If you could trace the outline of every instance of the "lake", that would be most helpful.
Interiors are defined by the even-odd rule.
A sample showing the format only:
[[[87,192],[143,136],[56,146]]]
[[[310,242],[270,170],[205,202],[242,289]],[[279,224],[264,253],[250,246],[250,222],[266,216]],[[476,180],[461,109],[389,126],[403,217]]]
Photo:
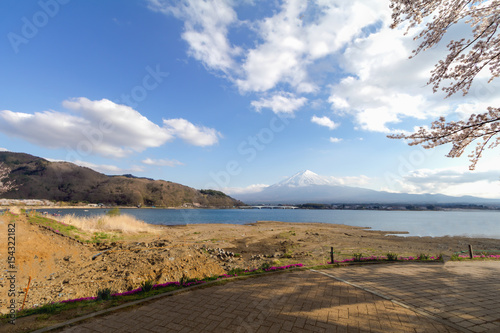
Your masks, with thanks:
[[[251,209],[242,210],[236,209],[121,209],[121,213],[132,215],[141,220],[151,224],[168,225],[178,225],[208,223],[241,224],[252,223],[258,221],[313,222],[340,224],[370,228],[376,230],[409,232],[405,236],[463,236],[500,239],[500,211],[467,210],[463,211],[375,211],[353,210],[331,210]],[[106,213],[107,209],[45,209],[48,213],[71,214],[82,216],[101,215]]]

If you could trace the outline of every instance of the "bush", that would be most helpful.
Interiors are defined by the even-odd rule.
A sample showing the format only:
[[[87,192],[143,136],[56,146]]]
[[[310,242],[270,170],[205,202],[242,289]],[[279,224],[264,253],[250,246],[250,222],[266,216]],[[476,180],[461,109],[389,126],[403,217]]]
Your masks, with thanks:
[[[146,280],[141,283],[141,288],[143,292],[147,292],[152,290],[154,286],[154,282],[151,280]]]
[[[105,288],[103,289],[99,289],[97,293],[97,300],[109,300],[111,297],[111,289],[109,288]]]
[[[358,261],[357,262],[361,261],[362,255],[362,253],[354,253],[353,256],[354,261]]]
[[[246,271],[244,269],[240,268],[235,268],[231,269],[228,273],[230,275],[235,275],[242,274]]]
[[[260,268],[261,269],[263,270],[268,269],[271,267],[271,264],[267,262],[266,262],[262,264]]]
[[[121,214],[120,209],[116,207],[114,208],[113,208],[106,213],[107,216],[112,216],[110,217],[116,216],[120,216]]]
[[[388,253],[387,254],[387,260],[390,261],[397,261],[398,259],[398,255],[396,253],[392,253],[390,252]]]
[[[179,281],[179,283],[182,287],[183,286],[191,282],[195,282],[199,280],[192,278],[191,279],[189,278],[184,274],[183,275]]]
[[[429,259],[429,255],[422,253],[418,256],[419,261],[420,260],[427,260]]]
[[[58,303],[50,303],[42,306],[37,309],[38,311],[36,312],[40,313],[47,314],[52,314],[60,312],[60,311],[63,306],[62,304]]]

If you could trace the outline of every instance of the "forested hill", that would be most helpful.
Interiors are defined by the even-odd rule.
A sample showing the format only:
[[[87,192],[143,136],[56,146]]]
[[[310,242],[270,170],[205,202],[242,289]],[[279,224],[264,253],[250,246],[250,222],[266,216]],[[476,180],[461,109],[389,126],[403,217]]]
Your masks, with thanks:
[[[45,199],[57,201],[99,203],[132,206],[140,205],[151,206],[174,207],[190,206],[201,207],[231,207],[243,204],[219,191],[207,190],[198,190],[179,184],[167,181],[135,177],[131,175],[115,176],[108,176],[85,167],[81,167],[69,162],[51,162],[42,158],[22,153],[0,152],[0,161],[12,170],[9,179],[14,180],[18,186],[17,190],[1,194],[0,198],[31,199]]]

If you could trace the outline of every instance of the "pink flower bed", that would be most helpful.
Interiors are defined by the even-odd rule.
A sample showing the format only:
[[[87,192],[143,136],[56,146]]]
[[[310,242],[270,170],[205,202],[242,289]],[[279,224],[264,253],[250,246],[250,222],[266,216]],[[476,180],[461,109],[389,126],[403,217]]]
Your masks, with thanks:
[[[494,259],[500,259],[500,254],[498,255],[474,255],[473,258],[477,258]],[[470,256],[468,255],[460,255],[457,257],[462,258],[470,258]]]
[[[303,264],[299,263],[300,264],[294,264],[285,266],[275,267],[270,267],[266,269],[264,269],[264,271],[269,272],[281,270],[285,270],[287,269],[303,267]]]
[[[96,297],[83,297],[85,298],[81,298],[66,300],[61,301],[58,303],[70,303],[82,301],[95,300],[98,298]]]
[[[385,256],[371,256],[369,257],[362,257],[358,260],[354,259],[356,258],[352,258],[341,260],[334,260],[334,262],[327,262],[327,264],[346,263],[353,262],[374,261],[386,261],[389,259]],[[398,257],[397,261],[407,261],[418,260],[421,258],[417,257],[409,256],[411,257]],[[440,257],[430,256],[428,260],[428,261],[435,260],[440,260]]]

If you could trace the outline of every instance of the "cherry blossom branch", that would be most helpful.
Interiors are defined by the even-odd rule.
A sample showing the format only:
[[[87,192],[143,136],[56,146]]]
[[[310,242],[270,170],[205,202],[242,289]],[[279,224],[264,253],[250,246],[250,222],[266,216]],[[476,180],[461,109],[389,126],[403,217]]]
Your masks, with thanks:
[[[10,174],[11,170],[11,169],[6,166],[2,163],[0,163],[0,194],[16,189],[17,187],[14,182],[15,181],[9,180],[7,180]]]
[[[447,46],[449,53],[444,60],[440,60],[432,71],[428,84],[432,86],[435,93],[441,88],[449,97],[461,90],[466,95],[477,75],[485,69],[489,69],[491,76],[488,82],[500,76],[500,0],[391,0],[392,16],[393,22],[391,27],[395,28],[404,21],[408,22],[406,33],[411,29],[421,24],[427,17],[429,21],[414,39],[422,39],[421,43],[413,52],[413,57],[439,43],[450,27],[464,21],[472,27],[472,38],[467,40],[463,38],[459,40],[450,42]],[[410,140],[409,146],[421,144],[424,148],[431,148],[441,145],[451,143],[452,147],[447,156],[452,157],[460,157],[467,146],[473,142],[477,142],[476,148],[469,156],[471,163],[469,167],[472,171],[485,150],[500,146],[500,108],[488,107],[485,113],[470,116],[469,121],[447,122],[442,116],[438,121],[433,122],[430,129],[421,127],[414,133],[409,135],[403,134],[390,135],[389,138]],[[450,83],[446,86],[442,86],[444,82]]]

